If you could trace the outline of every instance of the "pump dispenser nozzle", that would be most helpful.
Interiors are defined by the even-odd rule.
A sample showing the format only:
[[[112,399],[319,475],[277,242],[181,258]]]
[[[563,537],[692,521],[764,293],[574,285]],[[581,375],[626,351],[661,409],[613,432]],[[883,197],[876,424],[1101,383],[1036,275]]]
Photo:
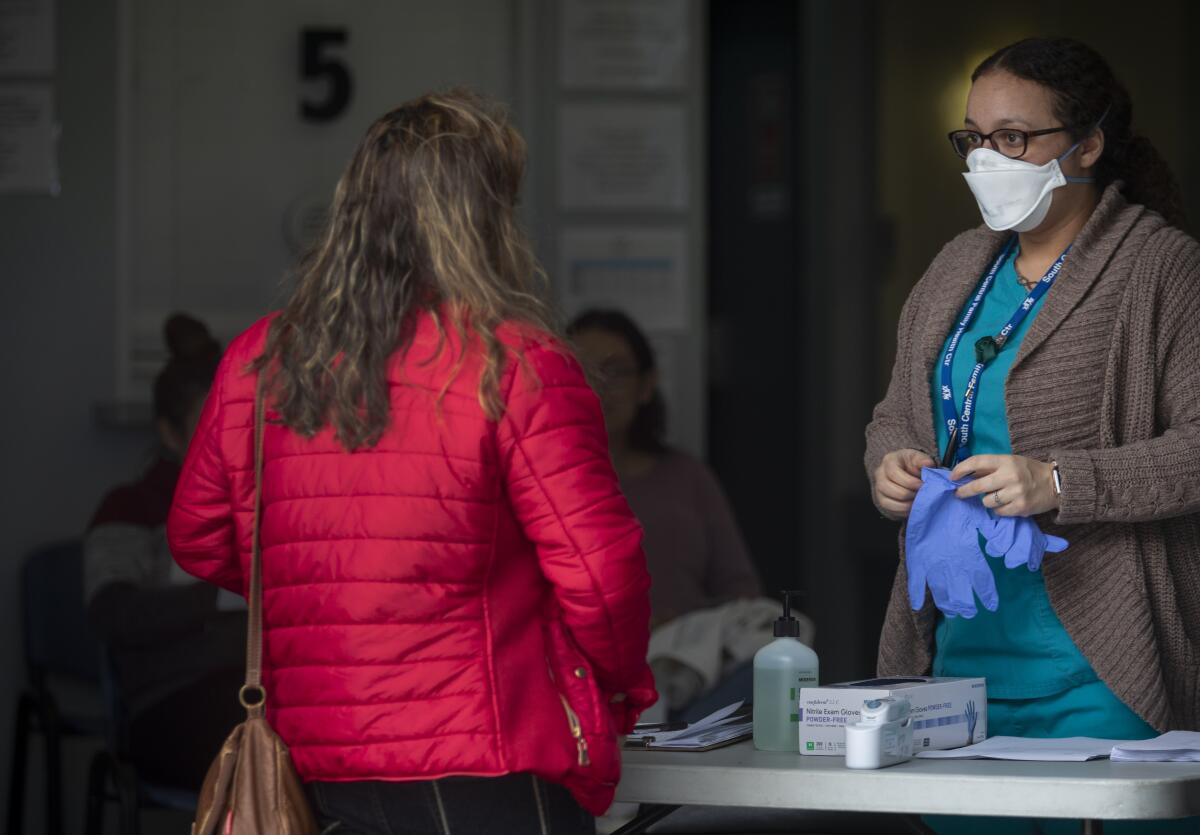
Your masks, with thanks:
[[[791,615],[792,597],[799,597],[802,593],[797,590],[785,590],[781,592],[783,601],[783,615],[774,622],[774,636],[798,638],[800,634],[800,625],[798,620]]]

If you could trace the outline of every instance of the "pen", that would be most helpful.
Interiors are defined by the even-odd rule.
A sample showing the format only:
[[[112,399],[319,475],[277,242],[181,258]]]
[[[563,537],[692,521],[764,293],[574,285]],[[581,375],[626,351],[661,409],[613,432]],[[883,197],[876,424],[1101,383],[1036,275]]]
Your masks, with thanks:
[[[689,723],[682,721],[676,721],[674,722],[644,723],[635,724],[632,733],[637,734],[651,732],[663,732],[687,729]]]
[[[956,431],[951,434],[945,453],[941,461],[941,467],[947,469],[952,469],[954,465],[954,460],[957,452],[959,439],[959,433]]]

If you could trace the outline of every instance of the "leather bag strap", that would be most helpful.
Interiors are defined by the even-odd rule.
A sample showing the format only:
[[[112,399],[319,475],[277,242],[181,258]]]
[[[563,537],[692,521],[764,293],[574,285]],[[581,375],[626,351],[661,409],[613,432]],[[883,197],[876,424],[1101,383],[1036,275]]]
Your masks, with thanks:
[[[266,691],[262,684],[262,577],[261,530],[263,462],[263,437],[265,433],[265,395],[263,389],[263,376],[261,372],[256,383],[254,414],[254,497],[251,552],[250,580],[248,598],[248,621],[246,655],[246,679],[238,698],[251,717],[261,716],[267,697]]]

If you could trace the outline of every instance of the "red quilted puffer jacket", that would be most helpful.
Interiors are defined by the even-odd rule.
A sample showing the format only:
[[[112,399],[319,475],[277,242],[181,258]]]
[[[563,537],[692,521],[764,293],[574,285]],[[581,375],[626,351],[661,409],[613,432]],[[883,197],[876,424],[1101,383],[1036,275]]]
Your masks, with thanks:
[[[627,506],[610,463],[600,406],[577,363],[556,347],[503,330],[502,341],[523,351],[524,361],[510,360],[500,387],[507,411],[498,422],[487,420],[476,395],[482,358],[475,350],[438,402],[460,348],[451,332],[441,353],[432,316],[419,321],[411,348],[393,356],[389,371],[391,425],[375,447],[349,453],[337,443],[329,426],[310,440],[276,423],[268,403],[263,476],[264,675],[270,721],[287,744],[303,779],[327,781],[433,779],[450,775],[491,776],[527,771],[568,786],[583,807],[597,814],[609,806],[620,771],[616,740],[656,698],[646,656],[650,610],[640,526]],[[245,595],[249,568],[254,484],[252,450],[255,377],[246,366],[263,351],[269,318],[235,339],[222,362],[186,458],[167,525],[172,554],[187,572]]]

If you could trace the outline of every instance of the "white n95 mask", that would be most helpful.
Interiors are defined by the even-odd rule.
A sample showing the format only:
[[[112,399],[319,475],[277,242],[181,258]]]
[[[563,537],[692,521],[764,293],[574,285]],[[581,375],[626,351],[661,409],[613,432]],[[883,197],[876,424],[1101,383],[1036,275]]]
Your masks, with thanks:
[[[1078,146],[1078,142],[1058,158],[1040,166],[1023,160],[1009,158],[991,148],[977,148],[967,156],[968,170],[963,175],[978,204],[985,224],[994,231],[1012,230],[1019,232],[1028,232],[1040,225],[1049,211],[1054,190],[1070,183],[1089,183],[1095,180],[1090,177],[1067,177],[1061,170],[1060,161],[1066,159]]]

